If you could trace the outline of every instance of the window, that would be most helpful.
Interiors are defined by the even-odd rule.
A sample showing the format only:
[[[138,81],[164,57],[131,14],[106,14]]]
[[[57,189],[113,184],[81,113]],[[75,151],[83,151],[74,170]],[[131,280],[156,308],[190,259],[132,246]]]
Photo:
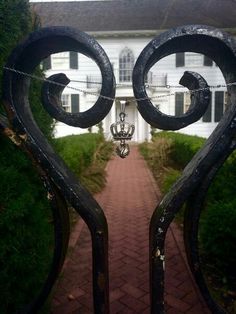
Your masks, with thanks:
[[[208,107],[202,118],[203,123],[204,122],[219,122],[223,115],[225,110],[226,110],[228,103],[228,96],[227,92],[221,91],[216,91],[213,95],[211,92],[211,99]],[[191,98],[190,93],[176,92],[175,95],[175,116],[180,116],[182,115],[188,110],[191,103]],[[213,112],[214,114],[214,119],[213,116]],[[213,106],[214,103],[214,108]]]
[[[67,112],[76,113],[80,112],[79,111],[79,94],[70,94],[72,95],[66,94],[62,94],[61,99],[62,108]]]
[[[212,95],[211,99],[212,98],[211,102],[206,112],[203,117],[203,122],[219,122],[222,117],[227,106],[227,92],[221,91],[217,91]],[[214,119],[212,116],[214,112]],[[213,106],[214,103],[214,108]]]
[[[182,115],[189,109],[191,102],[191,97],[190,93],[176,92],[175,95],[175,116],[177,116],[177,117]]]
[[[122,82],[130,82],[132,78],[132,72],[134,65],[134,56],[131,50],[127,48],[124,48],[120,54],[119,59],[119,81]]]
[[[185,53],[176,53],[176,67],[193,66],[197,67],[198,66],[213,66],[213,61],[209,58],[200,54],[191,52],[187,52]]]
[[[54,54],[43,60],[43,69],[45,70],[54,69],[52,70],[71,69],[78,69],[78,53],[73,51],[69,52],[62,52]]]
[[[67,112],[71,112],[70,99],[70,95],[64,94],[61,95],[61,100],[62,108]]]

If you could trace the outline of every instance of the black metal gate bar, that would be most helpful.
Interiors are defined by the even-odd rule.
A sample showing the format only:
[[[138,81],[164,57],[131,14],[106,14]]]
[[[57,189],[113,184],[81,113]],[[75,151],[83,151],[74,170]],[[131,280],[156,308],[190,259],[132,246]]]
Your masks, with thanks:
[[[202,269],[199,255],[198,244],[198,231],[200,215],[203,208],[204,203],[207,192],[209,187],[218,171],[225,161],[230,154],[236,149],[235,140],[229,148],[223,152],[224,154],[220,160],[214,166],[205,178],[199,187],[189,198],[186,204],[184,219],[184,240],[188,262],[191,270],[202,294],[210,310],[214,313],[226,313],[222,307],[218,304],[215,301],[212,297],[209,290],[202,272]]]
[[[22,72],[31,74],[39,63],[50,54],[65,51],[76,51],[84,54],[94,60],[99,66],[102,76],[102,87],[100,96],[92,108],[82,113],[74,114],[64,112],[61,108],[60,96],[65,85],[69,83],[69,79],[62,73],[54,75],[49,79],[58,85],[52,85],[48,82],[44,83],[42,93],[43,105],[52,117],[70,125],[86,128],[98,123],[107,115],[112,105],[115,94],[114,88],[115,84],[111,65],[104,51],[94,39],[82,32],[67,27],[53,27],[40,30],[31,34],[28,39],[14,50],[8,60],[3,77],[3,99],[9,122],[9,128],[4,119],[0,116],[0,130],[32,158],[47,189],[54,217],[55,237],[55,248],[51,270],[40,293],[30,305],[26,306],[22,313],[35,313],[45,300],[63,264],[69,236],[68,215],[66,208],[66,201],[72,205],[85,221],[89,228],[92,239],[93,265],[93,297],[95,313],[109,313],[108,245],[108,232],[106,218],[101,208],[88,192],[81,185],[64,163],[54,152],[37,126],[32,116],[28,100],[30,76],[22,76]],[[191,25],[177,28],[162,34],[150,42],[142,52],[135,65],[133,73],[133,88],[139,110],[144,119],[154,127],[166,130],[178,130],[198,120],[207,109],[210,99],[210,92],[206,81],[196,72],[186,72],[179,82],[190,90],[192,96],[189,110],[179,118],[163,114],[153,106],[145,91],[145,77],[150,68],[160,59],[172,53],[190,51],[204,54],[216,62],[223,74],[227,83],[230,105],[217,127],[203,147],[188,164],[181,177],[173,186],[153,213],[150,225],[150,267],[151,313],[164,313],[164,244],[167,230],[171,222],[184,203],[194,203],[191,209],[187,210],[185,221],[185,242],[188,259],[198,285],[210,308],[217,313],[224,312],[210,296],[201,273],[197,248],[197,230],[202,201],[216,172],[235,147],[236,123],[236,85],[231,83],[236,82],[236,41],[225,33],[210,27],[199,25]]]
[[[93,281],[94,309],[95,313],[109,313],[109,292],[108,269],[108,236],[106,219],[101,208],[88,192],[80,184],[64,163],[54,152],[38,128],[32,116],[28,100],[29,78],[18,73],[5,70],[3,79],[4,89],[4,105],[7,112],[10,124],[17,136],[21,139],[23,149],[27,151],[32,157],[39,168],[48,175],[63,196],[78,212],[88,226],[91,233],[93,250]],[[63,51],[72,50],[83,53],[92,58],[98,65],[101,71],[103,82],[102,91],[103,95],[110,98],[105,100],[100,97],[92,108],[81,114],[76,114],[60,113],[60,121],[67,120],[69,115],[74,125],[85,127],[91,126],[99,122],[109,111],[113,101],[110,99],[114,97],[114,79],[111,65],[105,53],[95,40],[82,32],[71,29],[59,27],[42,29],[30,35],[28,39],[14,50],[7,63],[7,67],[13,69],[31,74],[36,66],[46,57],[52,53]],[[58,89],[54,94],[48,95],[49,101],[46,106],[54,106],[56,111],[60,107],[60,103],[55,98]],[[33,313],[30,309],[28,313]]]
[[[163,114],[156,108],[152,104],[145,91],[144,78],[150,68],[154,64],[161,58],[170,54],[180,52],[189,51],[203,54],[215,61],[222,71],[228,86],[228,93],[230,97],[230,107],[226,112],[215,130],[201,150],[197,153],[184,170],[180,179],[176,182],[157,207],[153,214],[150,225],[150,265],[151,295],[151,313],[164,313],[164,244],[167,230],[175,215],[183,205],[200,186],[211,170],[213,166],[220,166],[220,162],[230,151],[236,132],[236,86],[229,84],[236,81],[236,45],[234,40],[226,34],[213,28],[199,25],[201,26],[190,26],[180,27],[165,33],[159,36],[149,43],[142,52],[136,63],[133,73],[133,87],[139,110],[144,119],[153,126],[162,129],[166,129],[177,130],[193,122],[199,113],[194,106],[194,101],[196,106],[201,106],[205,101],[209,102],[209,90],[205,88],[198,92],[193,94],[189,111],[179,117],[171,117]],[[188,88],[192,90],[191,77],[188,77],[189,82],[185,82]]]
[[[36,313],[38,309],[42,306],[46,300],[59,274],[64,262],[65,257],[67,250],[69,238],[69,218],[68,213],[67,206],[62,196],[58,191],[57,187],[52,183],[45,173],[43,173],[41,169],[38,168],[38,172],[47,188],[48,193],[48,197],[52,211],[53,220],[54,224],[54,247],[53,258],[50,267],[48,275],[39,293],[30,304],[29,304],[23,309],[19,309],[18,313]],[[1,133],[11,139],[13,143],[22,149],[22,141],[8,126],[7,119],[0,114],[0,127]]]

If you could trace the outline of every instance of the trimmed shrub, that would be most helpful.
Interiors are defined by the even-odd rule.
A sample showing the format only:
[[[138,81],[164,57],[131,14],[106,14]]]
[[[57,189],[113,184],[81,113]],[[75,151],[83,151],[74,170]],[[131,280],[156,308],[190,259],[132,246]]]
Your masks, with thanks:
[[[211,262],[220,273],[221,271],[222,277],[236,277],[236,271],[235,267],[236,263],[236,255],[235,251],[236,237],[236,201],[235,199],[224,201],[214,202],[213,204],[209,204],[205,210],[203,216],[201,220],[200,229],[200,234],[201,244],[203,248],[204,253],[207,257],[206,261],[207,263]]]
[[[181,172],[178,170],[171,168],[170,168],[166,170],[165,174],[165,178],[163,179],[163,183],[161,187],[161,190],[164,194],[168,192],[173,184],[176,182],[181,175]]]
[[[53,230],[50,222],[52,219],[44,187],[31,163],[24,154],[7,139],[0,135],[1,146],[0,157],[0,174],[2,179],[0,187],[0,287],[1,291],[0,298],[0,313],[14,313],[25,304],[31,301],[37,294],[48,272],[48,268],[51,262],[53,242]],[[29,2],[25,0],[16,0],[12,1],[0,1],[0,67],[3,68],[11,51],[34,27],[29,6]],[[41,95],[40,83],[37,81],[32,81],[30,92],[30,101],[35,118],[47,138],[50,139],[53,131],[53,121],[43,109],[40,101]],[[37,70],[36,75],[43,76],[42,72]],[[0,113],[5,114],[1,105]],[[2,75],[3,71],[0,71],[0,80],[2,80]],[[2,95],[2,90],[0,86],[0,99]]]
[[[169,162],[174,164],[175,168],[177,166],[181,168],[184,168],[187,164],[193,157],[200,148],[201,148],[205,141],[206,140],[197,136],[191,136],[179,133],[173,132],[160,132],[155,134],[153,138],[153,142],[154,142],[159,138],[165,138],[171,140],[172,140],[172,148]]]
[[[1,144],[4,149],[0,151],[0,174],[2,181],[0,188],[0,202],[1,206],[0,213],[0,288],[1,292],[0,297],[0,313],[16,313],[18,308],[29,302],[35,297],[47,275],[52,256],[53,240],[53,230],[50,222],[52,219],[44,187],[37,174],[30,162],[21,151],[6,139],[0,136]]]
[[[73,135],[60,138],[54,140],[55,149],[63,159],[65,162],[77,176],[81,176],[82,172],[91,165],[96,150],[99,144],[103,142],[103,138],[100,134],[92,133],[88,133],[84,134],[78,135]]]
[[[236,231],[235,227],[236,221],[236,202],[233,197],[235,192],[236,178],[236,153],[232,153],[218,172],[210,187],[205,200],[205,208],[201,214],[199,237],[200,245],[204,260],[204,264],[211,264],[207,271],[213,272],[215,276],[217,274],[228,284],[228,288],[235,289],[235,283],[236,273],[235,269],[236,257],[235,245],[236,241]],[[158,181],[161,185],[161,190],[165,193],[169,190],[174,182],[179,178],[180,172],[194,156],[204,143],[205,139],[173,132],[160,132],[153,135],[153,143],[145,146],[144,155],[148,162],[154,148],[156,144],[160,139],[171,140],[172,144],[167,153],[168,159],[165,164],[167,166],[162,176],[162,180]],[[177,216],[179,220],[183,214],[182,211]],[[155,167],[150,168],[155,171]],[[157,176],[154,171],[155,178]]]
[[[100,191],[105,186],[106,180],[106,176],[105,167],[106,163],[110,158],[113,151],[113,143],[104,141],[104,137],[100,134],[96,133],[86,133],[86,134],[67,136],[62,138],[54,139],[54,144],[55,148],[58,153],[63,159],[68,166],[75,174],[79,178],[81,182],[91,193],[95,193]]]

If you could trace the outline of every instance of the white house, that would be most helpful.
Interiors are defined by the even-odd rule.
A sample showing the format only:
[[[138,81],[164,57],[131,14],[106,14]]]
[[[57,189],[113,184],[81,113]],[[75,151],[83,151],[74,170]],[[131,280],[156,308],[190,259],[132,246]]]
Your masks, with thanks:
[[[120,101],[126,101],[126,120],[135,125],[134,141],[140,142],[150,139],[150,127],[137,111],[132,88],[132,70],[136,60],[143,49],[154,37],[167,29],[184,24],[203,24],[229,30],[234,33],[236,17],[235,3],[226,1],[223,6],[216,2],[213,7],[210,0],[203,3],[201,0],[189,1],[162,1],[148,0],[144,1],[134,0],[115,0],[111,1],[41,2],[31,4],[32,10],[38,14],[41,19],[42,26],[50,26],[55,25],[76,27],[94,36],[107,54],[113,67],[117,85],[116,90],[116,99],[110,112],[103,122],[104,134],[110,139],[110,125],[119,118],[120,106]],[[179,80],[185,71],[189,70],[197,72],[203,76],[210,86],[224,85],[225,83],[219,68],[210,60],[202,55],[187,52],[168,56],[160,61],[150,69],[147,78],[147,88],[148,96],[153,98],[153,105],[158,106],[161,111],[170,115],[178,115],[187,110],[190,100],[189,94],[184,93],[185,89],[178,84]],[[99,69],[95,63],[83,55],[72,52],[63,52],[52,56],[44,62],[47,76],[63,71],[71,81],[70,86],[79,90],[65,88],[62,98],[62,103],[65,110],[72,112],[84,111],[93,105],[99,93],[101,79]],[[222,87],[212,89],[212,100],[209,108],[201,120],[180,131],[184,133],[208,137],[223,114],[227,100],[226,88]],[[82,133],[88,130],[71,127],[58,121],[56,128],[56,136],[60,137],[65,135]]]

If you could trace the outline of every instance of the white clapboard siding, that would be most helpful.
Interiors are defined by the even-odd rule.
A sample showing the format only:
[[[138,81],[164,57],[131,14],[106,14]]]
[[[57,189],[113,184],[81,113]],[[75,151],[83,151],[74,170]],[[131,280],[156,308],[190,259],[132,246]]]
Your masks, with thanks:
[[[200,59],[192,66],[176,67],[176,58],[174,54],[161,60],[151,68],[148,78],[149,85],[160,85],[160,88],[147,88],[147,93],[149,97],[155,97],[159,95],[167,95],[166,97],[153,99],[153,104],[159,108],[164,113],[171,115],[175,115],[175,92],[185,91],[185,89],[175,88],[171,86],[177,86],[181,77],[185,71],[194,71],[200,74],[205,78],[209,85],[220,85],[225,84],[223,77],[218,67],[214,64],[211,66],[204,66]],[[100,85],[94,83],[101,82],[101,77],[99,68],[95,62],[80,53],[78,56],[78,69],[70,69],[66,66],[62,66],[61,71],[51,69],[47,71],[47,76],[61,72],[65,73],[69,79],[74,80],[85,81],[80,83],[71,82],[70,86],[84,90],[85,92],[79,92],[79,103],[80,111],[84,111],[91,107],[98,97],[86,93],[86,92],[99,93]],[[135,32],[129,35],[123,36],[114,36],[114,34],[106,34],[106,38],[100,37],[96,38],[107,54],[112,65],[116,78],[116,82],[119,83],[119,54],[123,49],[128,48],[133,52],[135,62],[142,51],[152,38],[150,36],[136,37]],[[140,142],[150,139],[150,128],[137,111],[135,103],[132,102],[133,98],[132,83],[123,83],[127,86],[117,86],[116,93],[116,98],[131,100],[131,103],[127,109],[130,122],[135,124],[136,129],[134,137],[135,141]],[[179,132],[208,137],[214,129],[217,123],[213,122],[204,122],[201,120]],[[88,131],[83,129],[70,127],[58,121],[56,128],[55,136],[59,137],[71,134],[80,134]],[[114,102],[113,108],[103,122],[104,133],[110,139],[110,133],[109,128],[111,123],[115,122],[119,110]],[[63,94],[73,94],[78,92],[65,87]],[[171,88],[164,88],[165,82]],[[214,107],[211,112],[213,112],[212,119],[214,118]],[[98,130],[94,126],[93,131]]]

